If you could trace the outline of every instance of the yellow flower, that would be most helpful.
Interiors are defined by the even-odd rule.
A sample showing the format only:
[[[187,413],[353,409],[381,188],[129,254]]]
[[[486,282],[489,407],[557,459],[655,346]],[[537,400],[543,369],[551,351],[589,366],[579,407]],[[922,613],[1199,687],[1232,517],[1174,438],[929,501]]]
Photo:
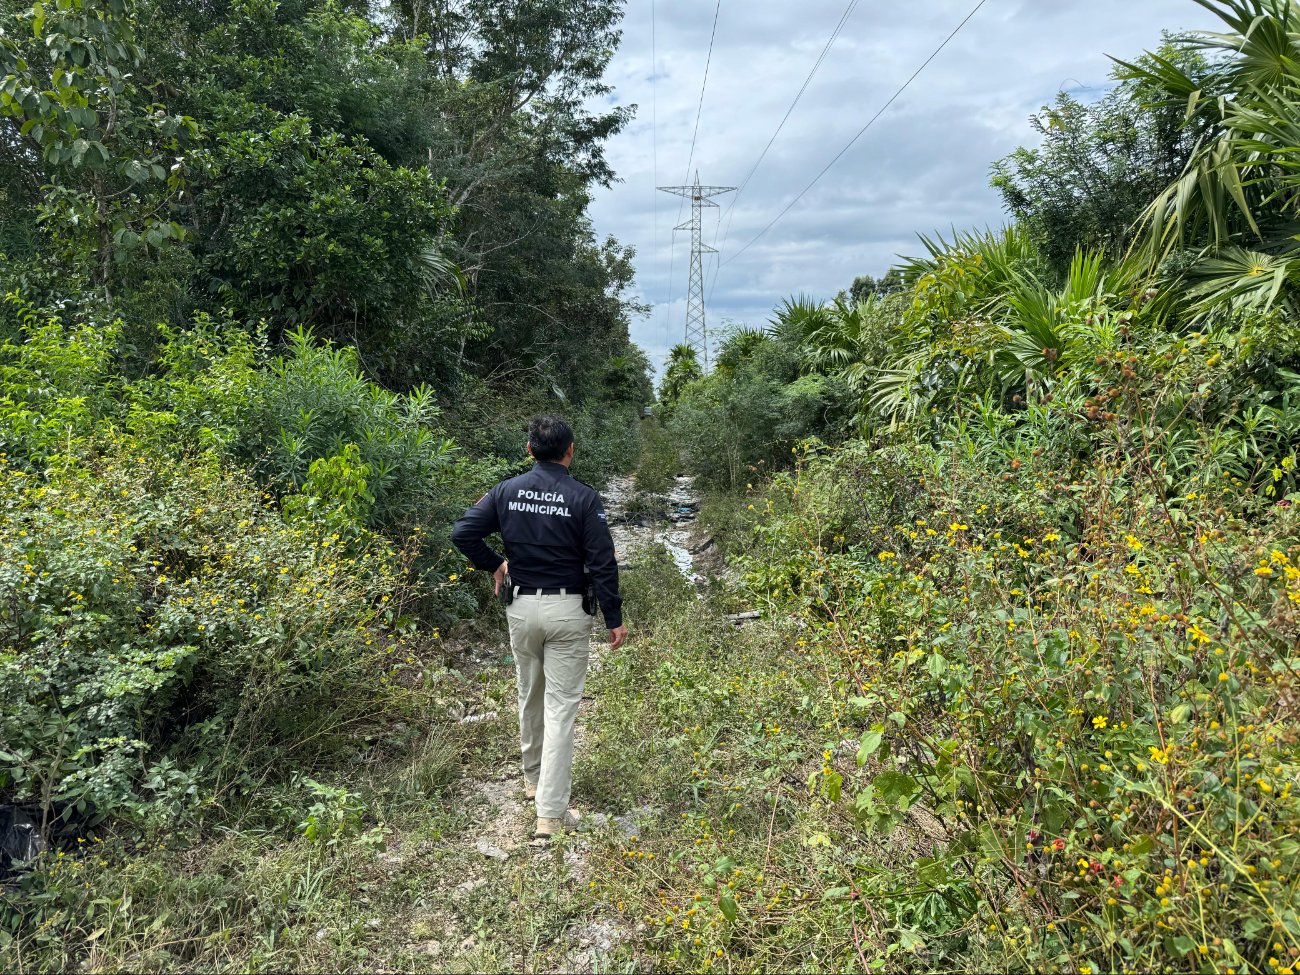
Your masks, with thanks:
[[[1254,570],[1254,574],[1257,576],[1265,577],[1273,575],[1273,569],[1266,565],[1262,565]]]
[[[1098,730],[1105,729],[1108,724],[1108,718],[1104,715],[1097,715],[1092,718],[1092,724],[1094,728]]]

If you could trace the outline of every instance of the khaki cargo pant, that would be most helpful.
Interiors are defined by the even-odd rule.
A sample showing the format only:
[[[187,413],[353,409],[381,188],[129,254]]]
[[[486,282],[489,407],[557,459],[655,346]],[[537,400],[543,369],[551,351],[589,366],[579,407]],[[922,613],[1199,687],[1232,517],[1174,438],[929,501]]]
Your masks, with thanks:
[[[520,736],[523,772],[527,782],[537,784],[536,816],[543,818],[563,818],[568,808],[571,791],[575,721],[583,692],[589,660],[592,618],[583,611],[581,595],[517,595],[507,610],[510,638],[517,671]]]

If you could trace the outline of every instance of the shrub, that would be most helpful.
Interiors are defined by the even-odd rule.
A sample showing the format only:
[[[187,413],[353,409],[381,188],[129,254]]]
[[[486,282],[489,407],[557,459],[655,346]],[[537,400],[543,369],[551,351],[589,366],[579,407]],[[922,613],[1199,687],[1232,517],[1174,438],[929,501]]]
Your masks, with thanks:
[[[405,621],[394,602],[446,617],[457,598],[439,571],[438,534],[474,483],[475,471],[438,432],[430,394],[388,395],[363,381],[351,354],[316,347],[299,335],[289,356],[266,367],[256,338],[202,318],[189,333],[164,332],[158,373],[130,382],[117,371],[117,326],[68,326],[12,299],[7,304],[17,334],[0,345],[0,501],[6,513],[0,531],[0,796],[38,802],[49,813],[71,807],[100,814],[145,812],[152,792],[153,812],[175,809],[172,797],[284,763],[301,752],[333,748],[350,722],[381,713],[395,700],[386,684]],[[401,542],[434,524],[402,558],[373,525]],[[419,589],[408,586],[414,566],[435,580]],[[241,457],[260,460],[252,474],[240,465]]]
[[[808,301],[789,302],[780,310],[770,333],[747,330],[733,331],[720,348],[716,371],[681,388],[673,400],[662,404],[661,419],[689,467],[706,487],[732,492],[766,474],[788,465],[793,445],[809,437],[838,440],[846,429],[853,402],[849,382],[841,375],[821,372],[805,344],[813,321],[831,320],[831,315]],[[874,306],[862,305],[853,319],[858,339],[881,328]],[[843,324],[843,315],[833,320]]]
[[[603,491],[612,476],[627,473],[634,468],[640,455],[640,406],[625,404],[589,404],[571,412],[570,419],[574,429],[577,446],[572,471],[572,475]]]
[[[778,479],[746,567],[750,587],[803,621],[809,652],[826,661],[851,688],[830,701],[860,740],[857,771],[826,766],[819,788],[841,794],[864,830],[892,835],[912,807],[923,807],[943,821],[942,847],[913,863],[908,882],[864,875],[862,893],[888,915],[896,936],[925,946],[926,955],[988,968],[1159,969],[1199,964],[1256,969],[1300,945],[1291,905],[1300,864],[1297,735],[1288,714],[1295,691],[1297,626],[1300,622],[1300,525],[1290,504],[1265,508],[1245,498],[1248,522],[1220,502],[1233,483],[1170,497],[1162,473],[1144,456],[1104,448],[1082,465],[1057,467],[1034,458],[981,466],[979,445],[956,437],[946,449],[871,450],[864,445],[831,457],[813,456],[795,473]],[[920,924],[916,908],[922,891],[931,902]]]
[[[664,494],[672,488],[677,475],[683,471],[680,446],[675,436],[664,428],[663,424],[655,417],[643,422],[640,428],[641,438],[641,450],[635,473],[637,490],[652,494]]]
[[[113,408],[112,382],[118,326],[89,323],[67,329],[57,317],[46,315],[9,295],[4,310],[11,319],[13,335],[0,342],[0,451],[17,463],[35,469],[87,433]]]
[[[247,776],[296,754],[328,747],[339,728],[379,707],[396,640],[390,634],[402,577],[402,564],[380,540],[357,529],[347,546],[330,517],[282,516],[254,484],[211,452],[187,456],[143,453],[128,439],[100,441],[92,458],[58,461],[42,479],[7,464],[0,466],[0,591],[0,696],[1,790],[7,797],[106,813],[139,810],[151,787],[141,783],[145,771],[169,754],[216,777]]]
[[[350,444],[369,471],[367,486],[372,498],[363,522],[397,536],[448,521],[491,473],[491,465],[473,465],[445,433],[433,391],[422,386],[405,395],[388,392],[365,379],[355,349],[318,344],[303,330],[291,334],[284,355],[272,357],[262,343],[230,323],[219,325],[202,318],[187,332],[169,332],[160,358],[161,374],[126,390],[127,399],[148,404],[154,411],[137,430],[160,427],[200,446],[218,446],[281,495],[293,492],[307,483],[314,462],[339,455]]]

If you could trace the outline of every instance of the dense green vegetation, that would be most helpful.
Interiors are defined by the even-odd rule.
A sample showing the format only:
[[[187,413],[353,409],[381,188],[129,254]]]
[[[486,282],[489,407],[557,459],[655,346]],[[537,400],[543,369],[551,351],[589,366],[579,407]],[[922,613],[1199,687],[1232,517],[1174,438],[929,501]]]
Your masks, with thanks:
[[[761,327],[728,334],[707,375],[687,346],[672,350],[651,424],[636,419],[650,392],[645,359],[627,340],[631,253],[591,233],[586,193],[612,177],[600,151],[627,112],[591,113],[619,23],[614,0],[167,3],[144,0],[0,1],[0,246],[8,253],[0,284],[0,799],[42,819],[53,849],[9,886],[0,916],[0,962],[9,969],[836,970],[1246,971],[1290,975],[1300,963],[1300,689],[1300,349],[1294,219],[1300,114],[1300,8],[1288,0],[1203,0],[1225,22],[1223,34],[1165,38],[1157,51],[1117,65],[1115,90],[1091,106],[1063,96],[1030,123],[1040,142],[992,165],[1011,225],[921,239],[922,253],[829,299],[789,297]],[[635,512],[654,512],[683,471],[704,491],[700,560],[715,576],[698,591],[653,544],[626,575],[634,643],[593,670],[574,793],[590,824],[553,854],[516,852],[528,822],[513,764],[512,686],[498,619],[468,627],[488,592],[445,544],[454,511],[520,460],[521,416],[559,404],[575,418],[589,480],[637,465]]]
[[[730,336],[713,374],[674,390],[666,425],[711,487],[741,495],[742,515],[722,521],[746,592],[779,634],[764,663],[749,662],[742,697],[722,674],[680,663],[694,699],[740,710],[683,723],[709,787],[721,796],[744,777],[732,750],[762,751],[769,723],[793,739],[768,758],[767,776],[806,783],[809,805],[785,806],[769,784],[766,849],[745,849],[755,835],[752,785],[732,807],[716,801],[696,827],[724,854],[740,872],[706,916],[703,941],[671,940],[672,957],[695,967],[745,957],[783,966],[1064,970],[1292,971],[1300,958],[1300,812],[1296,688],[1300,587],[1297,450],[1300,445],[1300,334],[1294,308],[1294,124],[1300,105],[1300,9],[1290,2],[1204,2],[1225,20],[1224,34],[1179,38],[1117,70],[1119,87],[1092,107],[1062,97],[1033,124],[1045,140],[994,165],[993,178],[1016,221],[1006,229],[922,240],[925,253],[829,302],[789,299],[764,331]],[[776,704],[753,688],[785,675],[805,688],[798,704]],[[785,828],[818,850],[802,862],[771,843]],[[679,917],[693,882],[683,876],[668,913]],[[813,902],[797,936],[787,904]],[[642,908],[664,925],[663,907],[647,895]]]
[[[495,479],[523,462],[523,428],[530,413],[559,408],[573,416],[582,444],[579,473],[598,483],[636,460],[628,440],[651,393],[645,356],[629,342],[631,250],[596,237],[585,214],[591,189],[612,180],[602,146],[630,117],[627,107],[590,111],[620,31],[617,0],[423,3],[234,0],[190,5],[146,0],[2,0],[0,18],[0,806],[34,820],[52,842],[49,868],[4,877],[0,962],[5,969],[93,966],[97,902],[75,881],[91,862],[71,859],[93,835],[101,870],[126,862],[141,845],[183,835],[198,847],[237,826],[321,848],[362,831],[347,772],[380,756],[413,756],[406,797],[435,796],[446,780],[426,755],[448,718],[432,686],[445,672],[445,628],[478,613],[487,591],[447,545],[451,520]],[[193,944],[147,957],[165,968],[195,956]]]

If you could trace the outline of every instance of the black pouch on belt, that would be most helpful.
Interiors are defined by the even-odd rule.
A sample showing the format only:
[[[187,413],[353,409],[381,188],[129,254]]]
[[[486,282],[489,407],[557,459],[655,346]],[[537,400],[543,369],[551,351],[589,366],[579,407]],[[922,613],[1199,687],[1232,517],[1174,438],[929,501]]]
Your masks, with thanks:
[[[590,616],[595,616],[598,609],[598,603],[592,578],[589,575],[584,577],[584,586],[582,596],[582,608],[585,613]]]
[[[514,588],[512,582],[508,573],[503,578],[499,592],[499,597],[504,606],[508,606],[512,604],[514,597]]]

